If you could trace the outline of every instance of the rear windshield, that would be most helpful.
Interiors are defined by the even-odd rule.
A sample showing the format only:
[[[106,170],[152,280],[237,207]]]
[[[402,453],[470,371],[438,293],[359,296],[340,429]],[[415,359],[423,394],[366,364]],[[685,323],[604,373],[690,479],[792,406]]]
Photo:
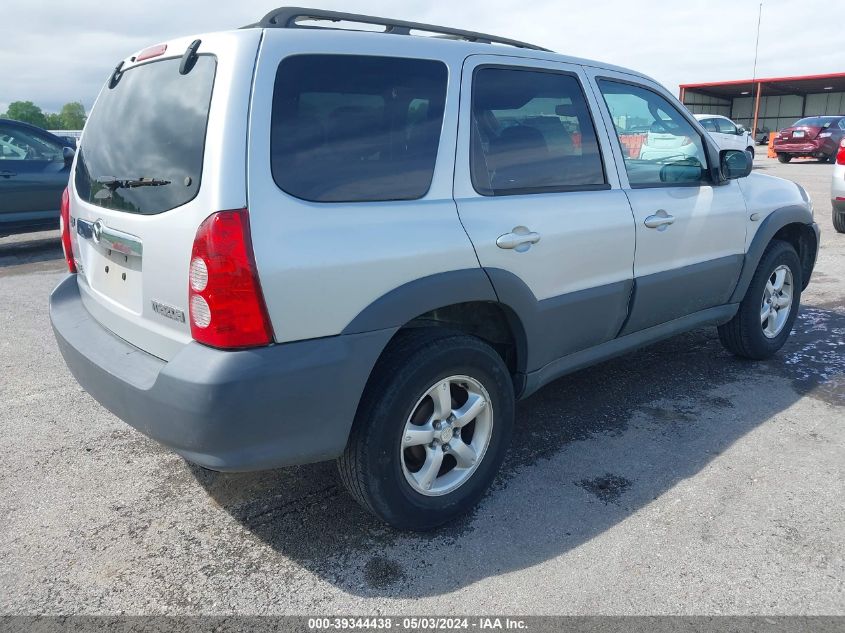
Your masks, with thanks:
[[[145,64],[126,70],[113,88],[104,88],[85,127],[76,167],[75,184],[78,195],[85,201],[106,208],[147,215],[160,213],[185,204],[196,196],[200,186],[208,114],[217,61],[212,55],[201,55],[186,76],[179,73],[180,58],[168,59]]]
[[[809,117],[799,120],[792,127],[804,126],[819,127],[825,127],[830,125],[836,121],[836,117]]]
[[[425,195],[430,187],[436,160],[446,95],[447,69],[441,61],[350,55],[296,55],[283,60],[276,75],[271,128],[271,162],[273,178],[280,188],[291,195],[310,201],[339,202],[416,199]]]

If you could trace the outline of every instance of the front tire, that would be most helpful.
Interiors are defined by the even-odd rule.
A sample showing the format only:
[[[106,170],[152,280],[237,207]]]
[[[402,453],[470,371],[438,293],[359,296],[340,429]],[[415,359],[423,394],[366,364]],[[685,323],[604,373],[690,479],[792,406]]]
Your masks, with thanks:
[[[792,157],[791,155],[782,153],[778,153],[777,156],[779,162],[782,163],[788,163],[791,161]]]
[[[745,151],[750,153],[752,158],[752,162],[755,157],[755,148],[752,146],[748,146]]]
[[[357,413],[345,452],[337,461],[342,481],[354,498],[366,509],[395,528],[422,531],[433,529],[470,510],[480,499],[492,482],[502,463],[509,443],[514,417],[514,394],[511,376],[500,356],[484,341],[464,334],[436,329],[418,329],[400,333],[385,352],[368,384]]]
[[[774,239],[769,245],[763,255],[737,312],[731,321],[718,327],[719,340],[727,350],[740,357],[757,360],[769,358],[781,349],[790,333],[799,309],[802,286],[802,272],[799,258],[794,248],[789,243]]]

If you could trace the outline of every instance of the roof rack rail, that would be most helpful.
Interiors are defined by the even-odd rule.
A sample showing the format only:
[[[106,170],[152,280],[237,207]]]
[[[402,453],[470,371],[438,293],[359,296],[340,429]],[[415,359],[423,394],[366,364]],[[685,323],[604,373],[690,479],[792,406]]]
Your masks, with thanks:
[[[258,22],[242,28],[327,28],[299,24],[299,20],[306,20],[340,22],[341,21],[384,26],[384,33],[410,35],[412,30],[424,31],[473,42],[503,44],[521,48],[551,52],[547,49],[528,43],[481,33],[420,23],[356,14],[298,7],[281,7],[268,13]]]

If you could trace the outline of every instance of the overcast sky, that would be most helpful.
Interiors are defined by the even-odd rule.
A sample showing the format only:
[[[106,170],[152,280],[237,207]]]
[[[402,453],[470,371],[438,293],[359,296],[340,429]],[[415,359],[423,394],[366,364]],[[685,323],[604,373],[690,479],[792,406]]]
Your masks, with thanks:
[[[677,94],[678,83],[742,79],[752,76],[758,0],[409,0],[400,3],[381,0],[297,0],[289,3],[452,26],[528,41],[562,53],[599,60],[636,69],[657,79]],[[280,5],[280,0],[72,0],[3,0],[0,45],[0,113],[14,100],[31,100],[47,111],[57,111],[65,101],[80,101],[89,109],[108,74],[120,59],[139,49],[173,37],[237,27],[257,20],[270,9]],[[757,77],[844,72],[842,0],[764,0]]]

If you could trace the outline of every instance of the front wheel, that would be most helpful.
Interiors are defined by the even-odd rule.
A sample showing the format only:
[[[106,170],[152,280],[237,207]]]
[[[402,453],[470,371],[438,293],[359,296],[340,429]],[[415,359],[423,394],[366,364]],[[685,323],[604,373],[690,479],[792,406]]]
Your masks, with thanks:
[[[773,240],[764,253],[737,312],[731,321],[718,328],[719,339],[725,348],[740,357],[759,360],[771,357],[783,346],[790,333],[799,309],[802,286],[802,272],[798,256],[791,244],[778,240]]]
[[[401,333],[385,352],[367,386],[345,452],[337,461],[341,479],[351,494],[362,506],[393,527],[420,531],[432,529],[468,511],[476,504],[492,482],[503,460],[509,443],[514,416],[514,396],[511,376],[498,353],[480,339],[455,332],[421,329]]]
[[[782,153],[778,153],[777,156],[779,162],[782,163],[788,163],[791,161],[792,157],[791,155]]]
[[[748,146],[745,151],[751,154],[752,160],[754,159],[755,155],[755,148],[752,146]]]

